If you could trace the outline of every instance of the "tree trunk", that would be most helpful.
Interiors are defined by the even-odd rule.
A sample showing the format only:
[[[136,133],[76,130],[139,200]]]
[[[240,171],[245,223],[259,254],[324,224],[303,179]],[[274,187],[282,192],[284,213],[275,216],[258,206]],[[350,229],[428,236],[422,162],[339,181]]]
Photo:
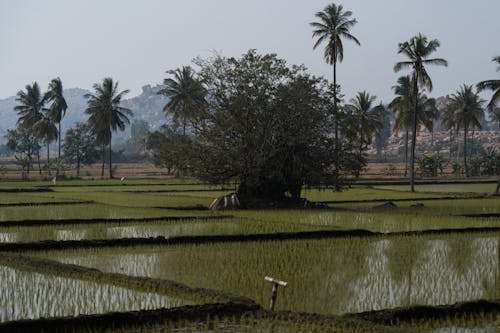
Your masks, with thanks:
[[[101,178],[105,177],[104,176],[105,159],[105,145],[103,141],[102,146],[102,163],[101,174]]]
[[[46,162],[48,174],[51,175],[50,166],[50,161],[49,148],[49,144],[47,141],[47,164]]]
[[[56,169],[56,176],[60,175],[59,174],[59,169],[61,162],[61,120],[58,124],[58,144],[58,161]]]
[[[404,177],[406,177],[408,173],[408,151],[409,135],[409,131],[410,130],[406,129],[405,142],[405,149],[404,162],[405,166],[404,173]]]
[[[337,89],[336,91],[337,84],[336,71],[337,53],[337,49],[336,44],[334,44],[333,53],[333,85],[334,93],[333,91],[334,101],[334,127],[335,153],[334,173],[335,175],[335,186],[336,190],[340,190],[339,180],[340,172],[340,148],[339,129],[339,125],[337,101]]]
[[[415,180],[415,154],[417,131],[417,122],[418,118],[417,114],[418,110],[418,74],[419,73],[415,72],[414,83],[414,96],[415,102],[414,100],[415,105],[413,121],[413,127],[412,140],[411,153],[410,180],[411,192],[415,192],[414,184]]]
[[[453,138],[453,127],[451,127],[450,130],[450,135],[449,133],[450,139],[449,156],[449,163],[451,163],[452,155]]]
[[[37,160],[39,171],[40,176],[42,173],[42,171],[40,159],[40,149],[38,149],[37,152]]]
[[[77,177],[81,176],[80,175],[80,155],[77,151]]]
[[[112,136],[110,131],[109,142],[109,179],[113,179],[112,168],[112,147],[111,140]]]
[[[468,179],[469,175],[469,174],[467,162],[467,151],[466,147],[467,135],[468,128],[466,123],[464,126],[464,138],[463,151],[464,167],[465,175]]]

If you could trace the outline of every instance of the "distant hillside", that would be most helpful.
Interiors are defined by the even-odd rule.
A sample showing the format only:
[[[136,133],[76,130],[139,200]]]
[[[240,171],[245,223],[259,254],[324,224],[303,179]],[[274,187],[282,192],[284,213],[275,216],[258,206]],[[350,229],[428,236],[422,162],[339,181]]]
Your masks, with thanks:
[[[168,121],[162,111],[163,107],[169,101],[166,97],[158,95],[155,93],[163,87],[161,86],[152,87],[147,85],[142,88],[142,93],[138,96],[123,100],[122,106],[129,108],[134,112],[134,116],[131,120],[132,123],[135,119],[142,119],[148,122],[152,131]],[[79,88],[64,89],[64,95],[68,104],[68,108],[67,113],[62,122],[63,131],[68,128],[73,127],[76,122],[86,122],[87,116],[84,112],[87,103],[84,95],[91,91]],[[18,117],[14,109],[17,104],[15,96],[0,100],[0,144],[5,143],[5,137],[7,130],[15,128]],[[122,140],[130,135],[130,127],[124,133],[117,133],[115,138]]]

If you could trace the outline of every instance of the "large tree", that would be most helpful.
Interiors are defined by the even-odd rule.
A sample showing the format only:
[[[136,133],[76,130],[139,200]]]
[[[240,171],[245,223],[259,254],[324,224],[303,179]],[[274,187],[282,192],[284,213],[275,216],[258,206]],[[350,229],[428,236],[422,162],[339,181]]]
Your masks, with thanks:
[[[174,123],[178,126],[181,125],[183,134],[186,135],[186,128],[189,121],[193,121],[201,117],[202,113],[206,106],[206,91],[201,82],[196,78],[195,73],[190,66],[185,66],[180,69],[166,71],[172,77],[164,79],[164,84],[166,87],[158,91],[157,94],[164,95],[170,99],[163,109],[166,115],[172,114]]]
[[[344,55],[343,39],[351,40],[360,46],[359,40],[355,36],[351,34],[350,29],[357,23],[356,19],[352,18],[352,11],[344,11],[343,5],[331,4],[326,6],[323,11],[319,11],[315,15],[319,21],[309,23],[313,30],[313,38],[317,38],[313,50],[325,42],[324,54],[324,58],[327,63],[333,66],[333,106],[334,124],[335,146],[336,155],[335,167],[339,173],[340,148],[339,125],[340,120],[338,103],[337,70],[336,72],[337,63],[342,62]]]
[[[433,85],[425,67],[427,65],[440,65],[447,66],[447,60],[440,58],[429,58],[432,53],[435,52],[440,45],[439,41],[435,39],[428,41],[427,37],[420,34],[407,41],[399,44],[399,53],[405,55],[409,60],[396,63],[393,71],[398,72],[404,68],[411,68],[412,72],[411,76],[412,92],[414,106],[413,113],[413,121],[412,142],[410,160],[410,181],[411,191],[414,192],[415,170],[415,151],[417,134],[419,91],[419,87],[432,91]]]
[[[192,165],[194,174],[207,181],[220,184],[236,181],[238,185],[238,194],[243,205],[251,206],[270,202],[297,201],[300,197],[302,186],[323,183],[331,176],[331,165],[333,161],[333,145],[329,137],[331,122],[326,95],[328,87],[325,81],[310,76],[299,66],[290,67],[275,55],[259,55],[254,51],[249,51],[241,59],[219,57],[198,63],[202,66],[200,74],[207,87],[209,105],[206,116],[196,132]]]
[[[59,78],[52,79],[49,85],[48,90],[46,94],[48,103],[51,103],[49,110],[50,110],[49,115],[52,121],[56,124],[58,124],[58,158],[60,161],[61,155],[61,139],[62,141],[61,123],[62,119],[65,115],[68,107],[65,99],[63,93],[63,87],[61,79]],[[59,172],[59,168],[57,168],[57,175]]]
[[[484,111],[482,106],[484,102],[479,96],[478,93],[474,92],[472,87],[464,84],[456,93],[452,95],[449,106],[451,110],[454,110],[454,120],[457,131],[463,128],[464,134],[463,155],[464,169],[466,177],[469,177],[469,170],[467,162],[467,135],[469,130],[473,128],[481,129],[481,122],[484,116]]]
[[[29,176],[33,158],[33,155],[37,153],[40,149],[38,141],[33,134],[33,131],[18,125],[16,129],[11,129],[7,131],[6,137],[7,141],[6,145],[8,149],[9,149],[15,153],[15,158],[18,164],[20,164],[23,170],[23,176],[25,171],[27,176]]]
[[[89,115],[88,124],[95,134],[97,138],[97,142],[103,145],[107,144],[109,148],[109,179],[113,178],[112,169],[112,132],[119,130],[123,131],[130,122],[129,118],[133,115],[132,111],[126,108],[120,106],[121,100],[124,95],[130,91],[128,90],[118,92],[118,82],[114,83],[112,78],[104,78],[102,84],[93,84],[94,94],[86,94],[87,102],[87,108],[85,112]],[[103,161],[104,159],[104,148],[103,150]]]
[[[86,125],[82,123],[77,123],[74,128],[69,128],[66,132],[63,147],[64,155],[68,162],[75,164],[77,172],[77,178],[80,174],[80,169],[82,164],[84,165],[94,163],[98,158],[99,151],[98,151],[95,137],[90,128]]]

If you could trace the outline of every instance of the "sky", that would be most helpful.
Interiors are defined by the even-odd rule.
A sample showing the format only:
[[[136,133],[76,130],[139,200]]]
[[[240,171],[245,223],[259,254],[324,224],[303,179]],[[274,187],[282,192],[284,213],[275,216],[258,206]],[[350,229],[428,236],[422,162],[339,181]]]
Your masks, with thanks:
[[[0,99],[13,95],[35,80],[45,89],[52,78],[60,77],[65,88],[78,87],[88,89],[106,77],[118,80],[120,89],[131,89],[128,98],[139,94],[142,86],[160,84],[166,76],[165,71],[191,64],[191,60],[197,56],[208,57],[215,51],[225,56],[240,56],[251,48],[260,53],[274,53],[291,64],[304,64],[312,74],[332,79],[332,68],[323,61],[323,46],[313,51],[312,29],[308,24],[316,19],[314,15],[332,1],[312,0],[92,0],[0,0]],[[435,97],[453,93],[463,84],[474,84],[482,80],[499,78],[492,58],[500,53],[500,0],[343,0],[336,3],[351,11],[358,22],[351,31],[361,42],[361,47],[345,40],[344,49],[344,60],[338,67],[337,77],[348,100],[364,89],[386,103],[394,97],[391,89],[398,77],[409,72],[393,73],[394,64],[405,59],[398,51],[398,43],[406,41],[419,33],[440,41],[442,46],[432,55],[449,60],[449,66],[428,68],[435,88],[430,95]]]

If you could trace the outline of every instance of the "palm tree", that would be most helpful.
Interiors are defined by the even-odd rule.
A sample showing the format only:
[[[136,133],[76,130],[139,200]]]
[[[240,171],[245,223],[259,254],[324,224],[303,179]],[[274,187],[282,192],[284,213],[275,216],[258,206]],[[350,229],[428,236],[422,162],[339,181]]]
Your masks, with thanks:
[[[174,77],[164,79],[165,88],[158,91],[157,94],[164,95],[170,98],[169,102],[164,106],[163,111],[167,114],[173,114],[173,121],[177,126],[181,121],[183,130],[183,136],[186,132],[187,122],[196,120],[204,109],[206,105],[206,90],[201,82],[196,78],[193,69],[189,66],[184,66],[180,69],[166,71]]]
[[[33,125],[33,130],[36,138],[44,140],[47,146],[47,170],[49,175],[51,174],[50,167],[50,152],[49,147],[52,142],[58,138],[58,133],[57,128],[54,123],[50,115],[50,109],[43,108],[42,118]]]
[[[412,93],[414,101],[413,128],[412,136],[411,159],[411,170],[410,179],[411,191],[414,192],[415,164],[415,152],[418,114],[419,90],[419,84],[422,88],[426,88],[430,91],[432,91],[432,81],[425,68],[425,65],[440,65],[447,66],[447,62],[445,59],[439,58],[428,59],[431,53],[435,51],[440,45],[439,41],[436,39],[428,41],[426,37],[421,34],[414,37],[409,41],[399,44],[399,53],[406,55],[409,59],[408,61],[398,62],[394,67],[394,71],[397,72],[404,68],[412,68],[412,74],[411,78],[412,88]]]
[[[58,158],[60,161],[61,155],[61,141],[62,137],[61,130],[61,123],[62,119],[65,115],[66,111],[68,107],[65,99],[63,95],[63,88],[61,79],[59,77],[52,80],[49,84],[47,95],[47,99],[51,104],[49,109],[50,111],[50,117],[54,123],[58,124]],[[57,168],[56,173],[57,175],[59,172],[59,168]]]
[[[409,129],[413,123],[413,111],[414,99],[411,90],[410,76],[403,76],[398,79],[398,85],[392,87],[397,96],[393,99],[389,105],[389,108],[395,112],[395,122],[393,128],[396,131],[405,130],[405,154],[404,158],[405,164],[405,171],[404,176],[407,175],[408,149],[409,137]],[[423,126],[430,131],[433,129],[433,120],[437,118],[437,110],[435,106],[435,100],[427,98],[426,94],[419,94],[417,128]]]
[[[19,117],[17,123],[21,127],[27,130],[32,130],[33,126],[42,118],[42,110],[46,100],[46,97],[41,92],[38,84],[35,82],[31,85],[26,85],[25,87],[26,91],[19,90],[17,93],[16,101],[20,103],[13,108],[17,113]],[[40,153],[37,149],[37,157],[39,169],[41,175],[40,157]]]
[[[500,101],[500,80],[499,79],[495,80],[488,80],[477,83],[477,88],[479,92],[486,90],[493,90],[493,95],[490,101],[487,106],[489,112],[493,114],[498,111],[498,105]],[[498,64],[497,71],[500,71],[500,56],[496,56],[492,60]]]
[[[476,127],[480,129],[481,127],[481,121],[484,116],[484,112],[482,105],[485,101],[481,99],[478,94],[474,92],[472,86],[468,86],[464,84],[456,93],[451,96],[450,108],[455,111],[455,119],[457,131],[463,128],[464,132],[464,143],[463,148],[464,168],[466,177],[469,177],[469,172],[467,162],[467,136],[469,129]]]
[[[311,22],[310,26],[314,28],[312,36],[317,39],[313,47],[315,49],[324,42],[326,43],[324,50],[324,58],[327,63],[333,66],[333,96],[334,104],[333,113],[335,120],[335,138],[336,164],[339,163],[339,151],[340,147],[339,140],[339,118],[337,114],[338,110],[337,82],[336,71],[337,62],[342,62],[344,55],[344,49],[342,39],[348,39],[360,45],[359,41],[355,36],[350,33],[350,29],[357,23],[357,19],[351,18],[352,11],[345,11],[342,5],[331,4],[326,6],[323,11],[319,11],[314,15],[320,20],[317,22]],[[335,165],[335,167],[338,173],[338,165]]]
[[[94,84],[93,87],[95,94],[86,94],[87,102],[87,108],[85,111],[89,116],[88,123],[97,137],[97,142],[103,145],[109,144],[109,177],[113,179],[112,168],[112,150],[111,146],[112,136],[112,132],[119,130],[123,131],[130,122],[128,117],[133,115],[132,111],[126,108],[120,106],[121,100],[124,95],[130,91],[128,89],[118,93],[118,82],[114,83],[112,78],[105,78],[102,84]],[[103,148],[103,161],[105,152]]]
[[[365,91],[359,93],[351,100],[351,104],[345,106],[346,110],[352,115],[356,123],[359,140],[359,154],[361,154],[366,147],[371,144],[373,136],[383,127],[382,119],[385,108],[381,105],[373,106],[374,101],[376,100],[376,96],[370,94]]]
[[[446,107],[442,110],[441,117],[441,121],[444,128],[445,129],[450,131],[449,134],[450,141],[449,148],[449,154],[448,163],[450,163],[452,158],[452,150],[454,138],[453,139],[454,131],[456,131],[456,116],[454,110],[450,106],[450,104],[448,100]],[[457,157],[458,159],[458,154]]]
[[[410,76],[403,76],[398,79],[398,85],[393,86],[392,88],[397,96],[392,100],[388,107],[395,112],[395,122],[393,128],[396,132],[397,131],[405,130],[405,150],[404,159],[405,167],[404,176],[407,177],[408,148],[409,136],[409,129],[411,126],[411,113],[413,103],[412,102],[413,99],[411,95],[410,88]]]

